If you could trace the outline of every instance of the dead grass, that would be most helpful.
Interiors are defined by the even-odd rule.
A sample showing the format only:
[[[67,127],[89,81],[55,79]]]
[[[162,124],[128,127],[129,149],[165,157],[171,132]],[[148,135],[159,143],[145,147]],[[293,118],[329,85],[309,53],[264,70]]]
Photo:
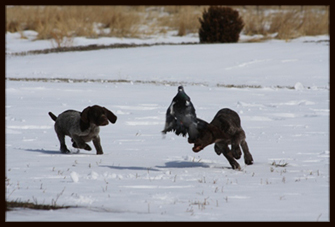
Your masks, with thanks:
[[[270,34],[278,33],[274,38],[283,39],[290,39],[308,35],[312,36],[319,35],[329,34],[329,6],[285,6],[278,8],[265,8],[261,7],[252,11],[252,10],[241,9],[241,14],[245,23],[244,32],[245,34],[250,35],[260,34],[266,36]]]
[[[21,32],[25,30],[33,30],[39,33],[37,39],[53,39],[56,47],[71,46],[71,41],[73,37],[80,36],[95,38],[103,36],[116,37],[144,37],[159,33],[164,34],[169,31],[177,31],[176,35],[183,36],[192,33],[197,33],[200,26],[199,20],[206,6],[16,6],[12,7],[6,7],[6,31],[13,32]],[[276,38],[283,39],[290,39],[305,35],[314,35],[329,34],[329,6],[231,6],[239,11],[245,23],[243,33],[249,35],[260,34],[266,37],[270,34],[277,33]]]
[[[166,16],[161,17],[159,21],[159,26],[165,26],[169,28],[169,30],[176,30],[178,31],[177,35],[179,36],[183,36],[190,33],[197,33],[200,26],[199,18],[202,16],[202,11],[208,7],[202,6],[167,6],[163,8],[167,12]]]
[[[12,32],[23,30],[33,30],[38,32],[38,39],[49,39],[58,36],[72,37],[73,36],[82,36],[94,38],[100,36],[132,37],[136,35],[138,27],[142,22],[140,14],[141,10],[137,7],[119,6],[68,6],[64,7],[58,6],[16,6],[14,7],[6,8],[6,30]],[[105,32],[99,35],[103,29],[109,29]]]
[[[16,208],[34,209],[41,210],[49,210],[66,209],[71,208],[70,206],[66,206],[50,205],[40,204],[28,202],[18,201],[6,201],[6,211],[10,211]]]

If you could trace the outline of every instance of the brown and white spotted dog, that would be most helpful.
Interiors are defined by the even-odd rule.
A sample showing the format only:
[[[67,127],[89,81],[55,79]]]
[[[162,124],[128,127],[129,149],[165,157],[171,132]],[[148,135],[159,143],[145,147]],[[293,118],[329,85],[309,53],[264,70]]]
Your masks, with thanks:
[[[188,139],[188,142],[194,144],[193,151],[198,152],[205,148],[207,146],[211,144],[215,143],[214,147],[215,151],[218,155],[222,154],[226,157],[233,169],[240,169],[240,165],[238,163],[235,159],[239,159],[241,156],[241,151],[240,147],[241,145],[244,154],[244,158],[245,164],[249,165],[253,164],[253,159],[248,147],[244,130],[242,129],[239,115],[234,111],[228,108],[224,108],[217,112],[214,118],[209,124],[205,121],[198,119],[198,124],[199,136],[195,139]],[[231,144],[231,149],[227,146]]]
[[[103,152],[100,141],[99,133],[100,129],[99,126],[103,126],[107,125],[109,120],[113,124],[116,122],[117,118],[111,111],[104,107],[94,105],[86,108],[81,112],[73,110],[67,110],[62,113],[56,117],[53,113],[49,112],[50,117],[55,121],[54,127],[58,138],[60,143],[60,149],[62,153],[70,153],[65,143],[65,136],[71,137],[73,143],[72,145],[73,147],[87,150],[91,150],[91,148],[86,142],[92,141],[96,149],[97,154],[103,154]]]

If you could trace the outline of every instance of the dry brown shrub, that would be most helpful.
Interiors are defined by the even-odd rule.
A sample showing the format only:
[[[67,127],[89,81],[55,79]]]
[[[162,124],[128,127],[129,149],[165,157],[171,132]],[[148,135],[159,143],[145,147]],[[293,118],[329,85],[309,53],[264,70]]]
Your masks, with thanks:
[[[246,11],[241,10],[241,14],[245,22],[244,33],[248,35],[260,34],[266,36],[270,34],[277,33],[276,39],[290,39],[307,35],[318,35],[329,34],[329,7],[327,6],[283,6],[279,8],[273,8],[271,13],[265,11],[270,9],[257,9],[252,10],[250,9]]]
[[[183,36],[189,33],[197,33],[200,26],[199,19],[203,11],[207,6],[18,6],[10,7],[6,6],[6,31],[13,32],[21,32],[25,30],[33,30],[39,33],[37,39],[52,39],[65,40],[77,36],[82,36],[94,38],[102,36],[131,37],[139,37],[171,31],[177,31],[177,35]],[[278,33],[277,38],[287,39],[303,35],[314,35],[329,34],[329,6],[234,6],[233,8],[238,10],[243,19],[245,26],[243,32],[248,35],[261,34],[265,36],[271,33]]]

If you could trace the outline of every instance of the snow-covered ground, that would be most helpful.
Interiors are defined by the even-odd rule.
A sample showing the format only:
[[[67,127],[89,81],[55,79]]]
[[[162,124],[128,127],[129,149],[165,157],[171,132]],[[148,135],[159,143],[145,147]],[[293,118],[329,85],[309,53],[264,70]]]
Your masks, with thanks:
[[[142,44],[165,43],[170,43],[193,42],[199,42],[199,38],[197,34],[189,34],[183,37],[177,36],[175,31],[170,31],[165,35],[153,35],[144,39],[130,38],[103,37],[97,38],[75,37],[68,39],[64,38],[64,40],[60,45],[67,46],[83,46],[96,44],[97,45],[108,45],[118,43],[125,44]],[[6,32],[6,52],[11,53],[27,51],[32,50],[41,50],[46,49],[53,48],[57,47],[57,43],[53,39],[47,40],[36,40],[38,34],[37,32],[28,30],[21,33],[14,33]]]
[[[274,40],[261,43],[250,43],[174,46],[159,46],[19,56],[6,55],[6,200],[17,200],[77,207],[48,211],[20,209],[6,213],[6,221],[151,221],[329,221],[329,189],[329,42],[309,42],[328,39],[328,35],[314,38],[302,38],[289,42]],[[254,161],[254,165],[246,166],[240,159],[241,171],[232,170],[227,160],[222,156],[217,156],[212,145],[197,153],[193,153],[187,139],[170,133],[163,138],[160,132],[164,128],[165,112],[177,90],[175,83],[184,85],[186,93],[191,97],[198,117],[210,121],[219,109],[227,107],[237,111],[240,115]],[[81,110],[94,103],[105,106],[118,116],[117,124],[101,127],[100,134],[104,155],[96,156],[94,147],[92,152],[71,148],[72,154],[60,154],[59,143],[53,128],[53,122],[47,114],[50,110],[56,114],[68,109]],[[42,41],[27,40],[16,47],[13,43],[22,41],[15,38],[15,34],[6,35],[6,49],[7,53],[31,50]],[[244,88],[231,88],[220,85],[248,85]],[[55,78],[74,79],[69,82],[59,82]],[[108,80],[126,80],[131,82],[105,82]],[[96,82],[77,82],[81,79],[90,79]],[[67,137],[68,148],[71,144]]]

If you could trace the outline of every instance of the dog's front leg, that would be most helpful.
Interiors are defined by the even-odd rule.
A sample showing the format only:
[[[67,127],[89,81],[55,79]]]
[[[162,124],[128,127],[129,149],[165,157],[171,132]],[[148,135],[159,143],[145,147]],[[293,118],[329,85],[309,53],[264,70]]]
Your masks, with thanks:
[[[242,154],[239,144],[240,143],[235,142],[237,141],[232,141],[232,146],[231,144],[232,149],[231,149],[233,157],[236,159],[240,159],[240,158]]]
[[[228,144],[222,143],[216,143],[214,147],[215,151],[218,155],[222,153],[226,158],[229,162],[232,168],[240,170],[240,166],[236,160],[234,158],[232,152],[227,145]]]
[[[93,143],[96,149],[97,155],[99,155],[103,154],[102,145],[101,147],[100,138],[98,135],[94,138],[93,139]]]
[[[90,146],[79,136],[75,135],[73,135],[72,138],[72,142],[73,142],[72,146],[76,148],[84,149],[89,151],[92,150]]]

